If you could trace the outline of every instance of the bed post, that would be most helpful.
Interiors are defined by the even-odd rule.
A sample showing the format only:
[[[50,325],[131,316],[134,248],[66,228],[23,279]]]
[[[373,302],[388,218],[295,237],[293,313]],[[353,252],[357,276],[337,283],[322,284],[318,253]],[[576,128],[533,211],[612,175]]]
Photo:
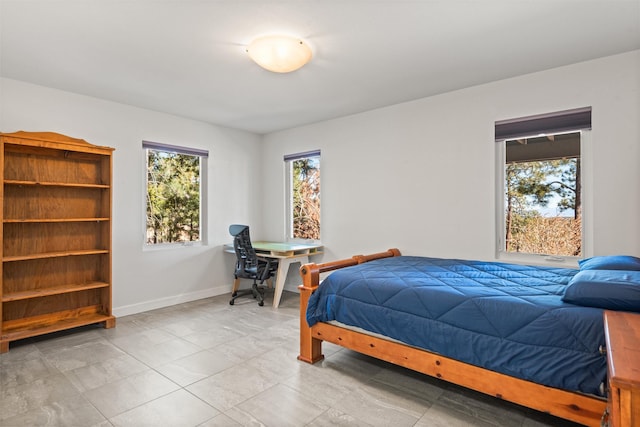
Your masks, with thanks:
[[[322,348],[322,340],[312,337],[312,332],[306,321],[306,313],[309,299],[314,290],[319,286],[319,275],[320,271],[316,263],[304,264],[300,269],[300,274],[303,280],[303,284],[299,286],[300,294],[300,353],[297,359],[312,364],[323,359]]]
[[[323,340],[315,337],[313,329],[307,324],[306,315],[309,299],[312,293],[317,289],[320,284],[320,273],[324,273],[338,269],[363,263],[382,258],[393,257],[402,255],[398,249],[393,248],[386,251],[369,255],[357,255],[347,259],[318,264],[314,263],[303,264],[300,269],[300,274],[304,283],[299,286],[300,294],[300,353],[297,359],[309,363],[314,363],[323,359],[322,348],[321,348]]]

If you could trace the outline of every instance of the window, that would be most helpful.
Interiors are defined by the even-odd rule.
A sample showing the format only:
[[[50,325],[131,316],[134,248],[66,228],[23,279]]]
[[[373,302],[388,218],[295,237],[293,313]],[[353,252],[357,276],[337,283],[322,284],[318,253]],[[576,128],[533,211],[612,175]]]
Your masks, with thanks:
[[[320,240],[320,150],[307,152],[284,156],[288,178],[287,187],[288,200],[287,207],[287,239]]]
[[[186,244],[202,241],[204,233],[203,212],[203,201],[206,166],[208,152],[206,151],[143,141],[143,147],[146,153],[146,192],[145,245],[172,244]]]
[[[558,260],[568,257],[583,257],[583,200],[582,145],[591,125],[591,108],[585,108],[539,116],[496,122],[495,127],[501,169],[499,175],[499,194],[503,195],[499,203],[499,252],[505,254],[529,254],[551,256]]]

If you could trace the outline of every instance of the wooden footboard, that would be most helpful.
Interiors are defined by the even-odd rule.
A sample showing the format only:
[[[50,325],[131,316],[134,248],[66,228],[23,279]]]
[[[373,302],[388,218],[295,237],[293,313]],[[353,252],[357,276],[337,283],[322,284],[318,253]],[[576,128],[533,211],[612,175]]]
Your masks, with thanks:
[[[606,406],[606,401],[597,397],[556,389],[477,367],[410,346],[376,337],[334,325],[320,322],[310,328],[306,321],[306,312],[309,298],[319,285],[320,273],[327,272],[377,259],[401,255],[398,249],[389,249],[388,251],[365,256],[359,255],[348,259],[320,264],[304,264],[299,271],[304,282],[300,287],[300,351],[299,360],[310,363],[314,363],[324,358],[321,346],[324,340],[344,347],[397,365],[508,401],[559,417],[589,426],[599,426]]]

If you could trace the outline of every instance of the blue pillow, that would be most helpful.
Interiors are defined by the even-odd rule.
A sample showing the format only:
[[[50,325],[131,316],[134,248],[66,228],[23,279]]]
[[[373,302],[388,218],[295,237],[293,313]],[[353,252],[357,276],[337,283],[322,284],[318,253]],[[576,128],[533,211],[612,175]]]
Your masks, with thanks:
[[[571,280],[565,290],[563,301],[574,304],[607,309],[640,312],[640,271],[606,270],[585,270],[577,273]]]
[[[626,255],[617,255],[613,256],[597,256],[578,261],[581,270],[619,270],[640,271],[640,258]]]

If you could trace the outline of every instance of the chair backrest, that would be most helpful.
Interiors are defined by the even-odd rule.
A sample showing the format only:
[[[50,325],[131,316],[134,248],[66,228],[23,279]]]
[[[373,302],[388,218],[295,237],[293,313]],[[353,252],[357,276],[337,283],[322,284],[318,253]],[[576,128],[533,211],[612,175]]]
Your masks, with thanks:
[[[249,230],[249,226],[245,225],[234,224],[229,227],[229,232],[234,238],[234,249],[236,256],[236,276],[251,276],[257,274],[259,262],[254,248],[252,247]]]

